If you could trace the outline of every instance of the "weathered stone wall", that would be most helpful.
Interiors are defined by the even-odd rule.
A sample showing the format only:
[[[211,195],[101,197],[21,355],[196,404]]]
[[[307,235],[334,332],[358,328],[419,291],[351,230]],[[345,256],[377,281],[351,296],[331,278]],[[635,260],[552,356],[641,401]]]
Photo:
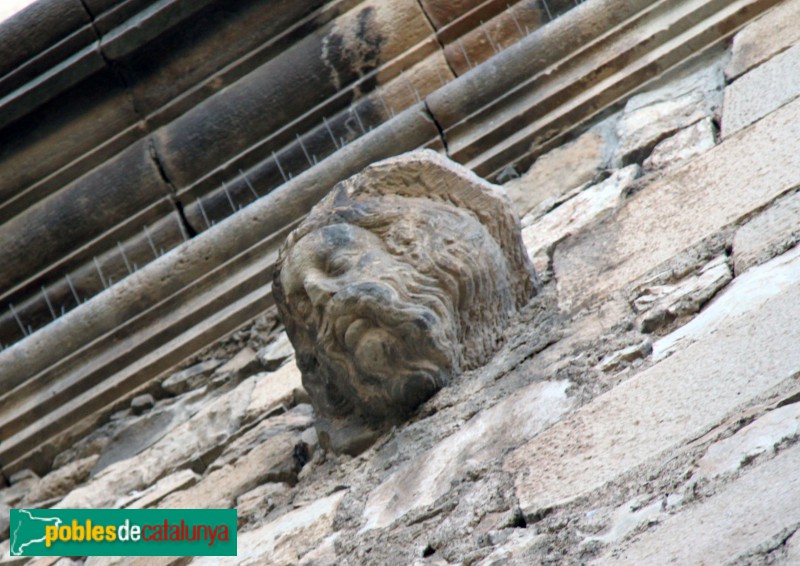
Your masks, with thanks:
[[[41,477],[30,471],[16,472],[0,497],[3,506],[182,507],[237,506],[240,515],[239,562],[322,564],[628,564],[675,563],[796,564],[800,559],[797,470],[800,272],[798,216],[800,100],[796,92],[793,53],[800,38],[794,25],[800,2],[784,0],[721,46],[646,85],[572,139],[543,154],[523,173],[505,183],[522,217],[524,243],[545,282],[544,290],[506,329],[506,344],[486,366],[465,372],[422,406],[409,422],[382,436],[372,448],[355,458],[322,452],[312,426],[313,416],[282,328],[267,314],[146,389],[144,397],[118,404],[113,418],[95,422],[81,439],[48,455],[54,469]],[[136,563],[136,559],[88,558],[86,565]]]

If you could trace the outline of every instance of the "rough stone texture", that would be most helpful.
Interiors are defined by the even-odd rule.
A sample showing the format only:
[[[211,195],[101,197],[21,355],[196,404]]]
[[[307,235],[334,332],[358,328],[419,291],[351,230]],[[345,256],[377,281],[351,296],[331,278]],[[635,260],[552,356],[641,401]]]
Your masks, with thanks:
[[[202,391],[197,391],[181,397],[175,402],[164,407],[154,410],[147,414],[120,424],[100,453],[100,457],[92,472],[95,475],[112,464],[132,457],[156,443],[176,427],[185,422],[200,409],[199,403],[202,398]]]
[[[643,169],[647,172],[665,169],[682,163],[705,152],[715,146],[715,129],[711,118],[705,118],[690,126],[679,131],[674,135],[665,139],[657,144],[650,155],[643,163]]]
[[[301,374],[295,363],[291,361],[275,372],[255,374],[254,378],[256,382],[250,401],[245,413],[245,422],[255,420],[268,414],[282,405],[286,410],[294,405],[296,399],[303,396]]]
[[[656,520],[662,513],[664,506],[663,498],[647,505],[637,499],[632,500],[612,511],[609,527],[597,535],[585,538],[583,544],[590,542],[598,542],[606,544],[619,542],[643,524]],[[597,514],[603,510],[592,510],[587,514]]]
[[[585,133],[575,140],[539,157],[527,172],[519,178],[506,182],[504,186],[519,216],[523,217],[541,204],[558,198],[575,188],[595,181],[607,165],[612,146],[608,139],[607,129],[599,128]]]
[[[134,415],[140,415],[152,409],[155,404],[155,401],[152,395],[148,394],[144,394],[135,397],[131,402],[131,409]]]
[[[530,515],[575,500],[634,470],[642,464],[703,434],[739,406],[794,377],[800,369],[800,351],[793,345],[800,336],[800,327],[793,322],[800,313],[800,286],[795,285],[754,311],[750,311],[706,338],[677,352],[667,359],[602,395],[514,452],[505,462],[504,468],[516,476],[517,493],[523,510]]]
[[[727,77],[732,80],[800,41],[800,30],[796,24],[800,16],[800,0],[784,0],[771,10],[752,23],[747,26],[734,37],[731,53],[731,58],[725,70]]]
[[[98,459],[97,455],[74,461],[49,473],[28,492],[24,501],[26,505],[45,501],[64,496],[90,477],[89,475]]]
[[[792,288],[800,281],[800,246],[736,278],[723,293],[698,316],[685,325],[655,342],[653,346],[653,355],[655,360],[660,360],[698,340],[711,335],[750,311],[758,310],[771,299]]]
[[[336,511],[346,492],[340,491],[325,497],[321,498],[306,506],[294,510],[258,528],[239,535],[237,557],[206,557],[193,560],[194,565],[208,565],[249,563],[254,564],[265,561],[277,565],[295,564],[307,553],[313,550],[319,541],[327,535],[332,525]]]
[[[238,497],[265,482],[288,482],[295,483],[296,473],[301,467],[294,457],[293,450],[299,439],[296,433],[282,433],[272,437],[232,463],[211,472],[192,487],[170,494],[158,504],[159,508],[233,508]]]
[[[629,364],[633,361],[647,357],[652,351],[652,343],[647,339],[642,342],[616,351],[604,357],[597,366],[601,371],[614,371],[625,365]]]
[[[794,403],[773,410],[743,428],[730,437],[719,441],[709,447],[705,455],[697,462],[695,477],[707,478],[735,472],[744,467],[757,457],[763,454],[773,456],[783,442],[796,440],[800,431],[800,403]]]
[[[567,244],[556,249],[554,263],[560,297],[563,306],[577,306],[588,299],[613,291],[641,276],[688,247],[697,243],[800,183],[800,153],[794,150],[794,140],[800,138],[800,102],[796,101],[772,114],[741,135],[728,140],[665,177],[654,181],[627,201],[625,206],[584,237],[572,238]],[[618,260],[609,264],[611,256]]]
[[[523,243],[532,258],[551,249],[556,244],[565,238],[578,232],[604,213],[617,207],[625,190],[632,184],[639,174],[639,166],[634,164],[615,172],[608,179],[582,191],[540,219],[530,222],[527,217],[522,219],[522,235]]]
[[[786,554],[784,564],[787,566],[800,563],[800,535],[797,530],[786,543]]]
[[[267,371],[275,371],[288,359],[294,356],[294,350],[287,335],[282,332],[274,341],[257,353],[260,363],[265,367]]]
[[[273,291],[280,315],[296,351],[297,364],[318,416],[317,426],[322,445],[341,452],[359,453],[383,430],[407,418],[413,410],[461,371],[484,364],[499,345],[503,328],[511,318],[537,291],[538,281],[522,245],[518,221],[503,190],[433,152],[421,151],[379,162],[335,187],[288,238],[276,264]]]
[[[140,490],[152,484],[160,478],[193,462],[202,464],[204,456],[226,440],[237,429],[247,407],[255,384],[254,380],[248,379],[235,388],[205,406],[190,419],[174,429],[160,440],[137,456],[136,466],[132,468],[130,460],[123,460],[109,466],[83,487],[74,490],[57,505],[61,508],[113,507],[117,500],[135,490]]]
[[[800,73],[800,45],[796,45],[738,79],[725,89],[722,125],[722,138],[730,136],[755,122],[796,98],[800,95],[800,85],[795,79]]]
[[[642,332],[650,333],[681,317],[694,314],[721,289],[730,282],[733,276],[725,256],[719,256],[703,266],[694,274],[688,276],[674,284],[658,285],[645,285],[636,290],[636,297],[631,305],[639,315],[639,325]]]
[[[638,161],[649,153],[657,143],[682,129],[706,118],[716,116],[722,105],[722,87],[724,80],[721,61],[711,65],[703,65],[698,68],[690,68],[671,78],[661,87],[633,97],[629,99],[622,114],[618,120],[616,129],[619,142],[614,155],[614,162],[630,163]]]
[[[768,462],[747,473],[720,493],[696,506],[668,519],[652,530],[637,538],[629,546],[597,560],[593,564],[635,565],[659,563],[690,564],[722,564],[745,559],[763,545],[767,548],[779,546],[782,538],[797,529],[800,522],[800,508],[795,504],[800,496],[800,477],[796,472],[800,463],[800,447],[795,446]]]
[[[249,453],[269,441],[272,437],[288,433],[295,436],[297,445],[303,442],[303,433],[313,425],[313,411],[310,405],[302,404],[280,415],[264,419],[252,425],[243,421],[244,425],[219,451],[206,471],[212,472],[221,467],[235,464]],[[305,454],[298,452],[296,456],[299,467],[293,474],[301,468],[307,458]],[[286,481],[294,481],[294,477],[286,478]]]
[[[141,509],[155,506],[166,497],[175,491],[185,489],[196,484],[199,479],[199,475],[189,469],[184,469],[162,478],[153,485],[143,491],[134,493],[129,498],[118,501],[119,507],[134,509]]]
[[[474,469],[478,469],[497,460],[510,448],[531,438],[556,421],[571,408],[573,401],[566,396],[567,381],[542,384],[533,384],[492,407],[476,415],[455,433],[392,475],[371,493],[364,510],[364,530],[385,527],[415,509],[426,507],[448,492],[457,481]],[[514,435],[507,434],[513,429]]]
[[[216,369],[216,374],[220,375],[245,373],[254,369],[260,365],[260,363],[255,352],[247,346],[239,352],[230,360]]]
[[[278,504],[284,504],[290,499],[291,491],[291,486],[286,483],[265,483],[237,497],[235,505],[237,512],[238,521],[240,529],[243,525],[251,524],[267,516]]]
[[[178,395],[200,387],[208,382],[208,378],[213,371],[223,363],[223,360],[211,359],[197,364],[175,373],[162,382],[162,388],[173,395]]]
[[[797,220],[800,216],[800,193],[794,193],[776,201],[774,204],[741,227],[736,233],[733,244],[734,271],[738,275],[755,265],[761,264],[775,256],[783,253],[800,241],[800,225]]]

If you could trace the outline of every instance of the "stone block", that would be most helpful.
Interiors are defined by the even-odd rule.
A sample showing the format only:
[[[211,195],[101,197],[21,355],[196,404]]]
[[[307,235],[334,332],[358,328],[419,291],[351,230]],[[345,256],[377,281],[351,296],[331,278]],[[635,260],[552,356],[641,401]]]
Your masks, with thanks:
[[[539,157],[527,172],[519,178],[506,182],[504,186],[518,214],[522,218],[539,205],[551,199],[557,199],[576,188],[596,180],[608,162],[610,146],[602,130],[591,130],[572,141]]]
[[[775,111],[800,95],[800,82],[795,79],[800,73],[800,44],[775,56],[770,60],[739,78],[725,89],[722,119],[722,138],[728,137]]]
[[[522,233],[523,243],[532,259],[543,252],[548,252],[556,244],[571,235],[576,234],[589,225],[604,213],[614,210],[621,203],[624,192],[638,176],[640,170],[638,165],[632,165],[613,173],[608,179],[582,191],[541,218],[529,224],[526,217],[522,219],[523,228]]]
[[[281,406],[287,409],[293,406],[295,397],[298,391],[302,389],[301,374],[294,361],[290,361],[275,372],[261,373],[255,375],[256,384],[248,407],[245,416],[245,422],[255,420],[268,414]]]
[[[151,485],[160,478],[195,462],[202,464],[204,455],[221,444],[238,429],[247,406],[255,383],[253,379],[249,379],[206,405],[191,418],[174,429],[167,435],[138,455],[136,459],[136,466],[131,467],[131,459],[123,460],[110,465],[85,485],[74,490],[57,505],[61,508],[91,508],[114,507],[117,501],[135,491]]]
[[[750,310],[705,338],[687,347],[595,399],[510,454],[504,462],[504,469],[515,476],[516,488],[521,507],[526,514],[533,514],[574,501],[638,470],[646,464],[656,465],[692,440],[701,436],[748,404],[777,386],[792,382],[800,369],[800,350],[796,347],[800,329],[794,322],[800,314],[800,285],[795,284],[757,309]],[[686,547],[681,536],[671,540]],[[735,525],[741,525],[740,515],[736,514]],[[719,537],[705,537],[717,544]]]
[[[650,333],[682,317],[695,314],[716,294],[732,280],[733,276],[725,256],[720,256],[703,266],[694,274],[688,276],[673,284],[657,285],[646,285],[636,291],[632,306],[639,316],[639,324],[641,332]]]
[[[733,38],[731,59],[726,67],[725,72],[729,80],[733,80],[758,65],[766,61],[775,55],[800,42],[800,29],[796,24],[800,16],[800,0],[784,0],[769,11],[737,33]]]
[[[704,456],[696,463],[693,477],[704,478],[712,478],[722,475],[735,473],[757,457],[762,455],[773,456],[784,441],[790,441],[800,434],[800,403],[794,403],[770,411],[730,436],[711,445]]]
[[[10,507],[1,501],[0,502],[0,540],[7,540],[9,536],[10,530]],[[0,558],[2,558],[1,554]]]
[[[255,529],[240,534],[238,538],[238,553],[236,557],[197,557],[192,563],[197,566],[235,565],[244,562],[254,563],[295,564],[307,553],[313,551],[320,542],[332,532],[334,519],[338,508],[348,491],[339,491],[291,511]]]
[[[724,77],[720,61],[704,60],[671,77],[658,88],[635,96],[629,99],[617,124],[617,134],[619,142],[615,152],[615,161],[625,163],[636,162],[645,157],[658,142],[699,121],[716,115],[722,106],[722,87],[724,83]]]
[[[234,506],[238,497],[264,483],[271,482],[284,482],[295,483],[299,466],[293,456],[294,447],[298,439],[298,434],[283,433],[271,437],[231,464],[226,465],[209,473],[193,486],[174,492],[159,502],[159,508],[197,509],[210,508],[230,508]]]
[[[750,220],[736,232],[733,244],[733,254],[734,270],[737,275],[782,253],[800,241],[800,224],[798,220],[800,216],[800,193],[797,192],[777,200],[767,209]]]
[[[762,307],[766,302],[797,285],[800,280],[800,246],[738,277],[697,316],[686,324],[655,342],[653,346],[654,359],[659,360],[692,343],[702,339],[716,332],[722,327],[748,312]]]
[[[451,483],[457,483],[469,470],[499,459],[508,449],[529,439],[559,420],[572,406],[574,401],[566,396],[567,381],[533,384],[474,416],[454,434],[446,438],[390,476],[371,493],[364,509],[364,530],[386,527],[413,510],[426,508],[451,489]],[[513,435],[508,434],[511,429],[515,431]]]
[[[253,373],[263,369],[256,353],[250,347],[245,347],[227,362],[216,369],[215,374],[219,375],[232,374],[246,376],[246,374]]]
[[[97,454],[71,462],[51,472],[42,478],[27,494],[24,501],[24,506],[46,501],[66,495],[76,487],[89,479],[90,473],[98,459]]]
[[[212,372],[225,362],[221,360],[215,359],[210,359],[184,369],[173,374],[160,384],[164,390],[173,395],[179,395],[200,387],[206,384]]]
[[[568,308],[605,296],[644,275],[680,252],[729,226],[789,190],[800,185],[800,154],[794,148],[795,139],[800,138],[800,101],[795,101],[769,116],[741,135],[731,138],[662,178],[655,179],[630,198],[618,212],[556,249],[554,264],[561,304]]]
[[[198,392],[182,397],[173,403],[150,412],[143,416],[123,421],[116,428],[115,432],[108,443],[101,452],[99,460],[95,466],[92,475],[96,475],[109,466],[117,462],[134,457],[160,440],[172,430],[188,420],[200,408],[196,405],[203,396]]]
[[[135,492],[126,500],[122,500],[118,502],[119,507],[134,509],[141,509],[154,506],[170,494],[176,491],[186,489],[196,484],[201,477],[190,469],[184,469],[159,479],[156,483],[148,487],[143,491]]]
[[[751,553],[759,549],[780,547],[787,532],[792,532],[800,522],[800,507],[796,503],[800,497],[800,477],[796,472],[800,463],[800,446],[794,446],[775,458],[752,469],[711,497],[692,507],[670,517],[621,548],[615,548],[590,564],[596,565],[689,564],[715,564],[750,563]]]
[[[230,437],[224,446],[220,446],[214,461],[207,467],[207,474],[227,466],[233,466],[246,455],[274,437],[287,433],[293,434],[296,438],[296,446],[303,442],[302,437],[304,432],[313,426],[313,408],[307,404],[301,404],[288,411],[278,415],[271,415],[256,422],[242,420],[240,429]],[[298,471],[306,462],[294,448],[297,459]],[[290,477],[285,480],[294,483],[293,471]]]
[[[132,399],[131,404],[131,409],[134,415],[140,415],[148,411],[153,408],[155,401],[151,394],[144,394],[136,396]]]
[[[293,494],[289,485],[285,483],[265,483],[239,496],[236,500],[237,517],[240,531],[243,526],[255,523],[266,516],[278,506],[287,503]]]
[[[713,123],[711,118],[704,118],[693,125],[679,131],[674,135],[658,143],[643,164],[643,169],[647,172],[666,169],[680,164],[705,152],[714,147],[716,143]]]
[[[288,359],[294,357],[294,349],[285,332],[281,332],[276,339],[258,352],[257,355],[263,367],[268,371],[274,371],[281,367]]]

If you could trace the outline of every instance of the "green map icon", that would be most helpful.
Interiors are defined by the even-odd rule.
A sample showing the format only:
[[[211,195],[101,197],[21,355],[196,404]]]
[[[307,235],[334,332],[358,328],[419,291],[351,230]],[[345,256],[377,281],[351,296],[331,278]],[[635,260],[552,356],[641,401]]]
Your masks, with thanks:
[[[10,534],[10,556],[28,555],[26,556],[45,555],[45,527],[49,525],[59,527],[63,522],[59,517],[45,516],[37,516],[36,510],[18,509],[11,509],[10,514],[12,528]]]

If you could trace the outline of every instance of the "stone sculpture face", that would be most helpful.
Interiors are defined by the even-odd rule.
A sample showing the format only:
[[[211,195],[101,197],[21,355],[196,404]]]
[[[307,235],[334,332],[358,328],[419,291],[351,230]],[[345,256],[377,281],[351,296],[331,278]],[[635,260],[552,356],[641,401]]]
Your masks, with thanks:
[[[363,449],[384,429],[404,419],[459,372],[482,364],[496,350],[508,319],[536,292],[536,279],[520,240],[518,223],[503,192],[434,153],[418,152],[376,164],[336,187],[288,238],[278,260],[273,289],[278,309],[296,351],[297,363],[317,414],[317,428],[324,446],[353,454]]]

